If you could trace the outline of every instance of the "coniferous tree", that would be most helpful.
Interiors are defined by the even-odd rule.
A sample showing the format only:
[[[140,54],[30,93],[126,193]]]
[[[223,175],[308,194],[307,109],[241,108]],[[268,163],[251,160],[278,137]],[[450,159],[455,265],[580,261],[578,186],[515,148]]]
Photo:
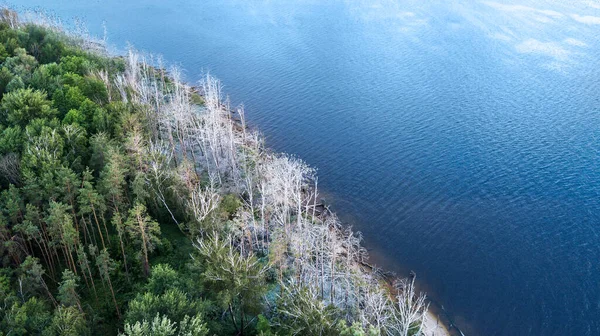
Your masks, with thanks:
[[[102,249],[96,256],[96,265],[98,268],[101,278],[108,284],[111,294],[113,302],[118,318],[121,319],[121,314],[117,303],[113,285],[112,286],[111,273],[116,269],[115,261],[111,258],[107,249]]]
[[[217,293],[217,299],[223,308],[227,310],[234,327],[240,335],[244,335],[247,327],[246,315],[256,316],[260,312],[263,293],[266,289],[264,280],[266,270],[253,255],[242,256],[231,244],[231,239],[222,239],[216,234],[211,237],[199,240],[197,248],[204,259],[204,272],[201,277],[206,281],[208,287]]]
[[[201,300],[192,299],[184,292],[180,289],[175,288],[171,288],[160,294],[156,294],[149,292],[144,293],[137,296],[130,302],[126,316],[126,322],[133,323],[139,321],[150,320],[158,314],[163,315],[174,321],[180,321],[186,316],[191,316],[204,312],[206,304]]]
[[[21,275],[19,279],[19,293],[23,300],[26,295],[29,295],[39,290],[43,290],[56,307],[57,302],[51,293],[44,279],[45,271],[36,257],[27,256],[24,262],[20,266]]]
[[[124,223],[120,213],[116,212],[118,213],[114,213],[111,221],[117,232],[119,240],[121,252],[123,257],[123,263],[125,268],[126,274],[129,278],[129,272],[125,250],[124,236],[125,232],[125,223]]]
[[[5,214],[12,225],[16,224],[23,219],[23,201],[20,192],[19,188],[11,184],[8,189],[3,191],[1,194],[1,198]]]
[[[44,336],[80,336],[89,334],[89,329],[86,322],[85,315],[74,307],[69,307],[59,306],[56,310],[49,326],[44,332]]]
[[[59,291],[58,298],[60,303],[65,306],[76,306],[82,314],[83,310],[81,306],[80,297],[77,291],[79,277],[69,270],[67,269],[63,271],[61,284],[60,282],[59,287]]]
[[[12,231],[7,220],[6,220],[5,216],[0,213],[0,255],[4,256],[5,253],[7,256],[15,265],[19,265],[21,261],[21,253],[20,253],[16,243],[13,239]],[[9,264],[9,260],[3,260],[2,264]]]
[[[79,188],[77,201],[78,201],[80,213],[84,222],[86,217],[89,219],[91,214],[93,216],[93,220],[96,225],[97,231],[101,239],[102,247],[107,248],[100,224],[100,218],[103,218],[103,214],[106,209],[106,206],[104,201],[100,194],[96,191],[92,184],[93,178],[91,171],[87,168],[83,174],[83,179],[81,188]]]
[[[125,177],[126,177],[125,159],[122,154],[120,154],[117,148],[111,148],[108,152],[108,159],[106,164],[101,173],[100,185],[103,193],[115,213],[120,213],[127,203],[124,195],[126,183]]]
[[[46,221],[48,224],[51,242],[54,246],[62,248],[63,254],[70,269],[76,273],[76,266],[72,254],[73,250],[78,243],[78,234],[73,225],[73,221],[69,211],[69,206],[62,203],[51,201]]]
[[[148,277],[150,269],[149,259],[148,257],[160,243],[160,228],[157,222],[152,219],[147,213],[146,208],[142,203],[137,203],[129,212],[129,217],[125,223],[125,227],[131,239],[139,245],[141,250],[140,253],[144,275]]]
[[[107,151],[107,162],[101,173],[100,185],[104,195],[110,205],[112,212],[112,219],[111,221],[117,232],[125,268],[127,275],[129,274],[124,245],[124,227],[123,218],[125,217],[123,213],[126,209],[127,205],[127,201],[125,195],[125,188],[127,185],[126,179],[125,159],[119,152],[117,148],[112,148]]]
[[[176,322],[172,322],[168,317],[159,315],[157,314],[151,321],[145,320],[141,322],[139,321],[134,324],[126,323],[124,329],[124,333],[120,334],[120,336],[204,336],[208,335],[209,331],[200,314],[193,317],[185,316],[183,320],[178,323]]]
[[[24,126],[31,120],[37,118],[51,118],[56,115],[56,110],[52,108],[52,103],[47,98],[47,96],[44,92],[30,89],[21,89],[5,94],[1,104],[2,116],[0,120],[5,120],[8,124]]]
[[[105,165],[108,159],[108,151],[112,144],[109,137],[107,133],[103,132],[99,132],[90,137],[90,148],[91,152],[90,163],[90,168],[97,172],[101,172]]]
[[[83,233],[84,240],[87,240],[87,233],[86,235],[87,227],[84,225],[80,226],[77,213],[77,200],[78,188],[80,181],[76,173],[72,169],[62,166],[60,170],[57,171],[57,177],[58,183],[61,187],[63,191],[63,195],[61,199],[62,202],[69,205],[71,216],[74,222],[76,230],[78,234],[81,232]]]
[[[55,260],[54,255],[50,249],[49,244],[49,238],[45,224],[41,217],[39,209],[35,206],[27,203],[25,213],[24,220],[22,224],[27,235],[36,242],[36,244],[46,264],[49,268],[51,276],[53,277],[55,273]]]
[[[42,300],[35,297],[32,297],[25,301],[17,300],[10,305],[4,306],[0,315],[0,329],[10,335],[42,335],[51,320],[51,312],[47,303]],[[5,300],[5,305],[9,302]]]
[[[80,244],[77,248],[76,252],[77,254],[77,261],[87,286],[89,288],[90,286],[88,282],[88,277],[93,290],[95,298],[97,299],[97,293],[95,285],[94,277],[93,277],[91,269],[89,260],[85,251],[84,247]]]

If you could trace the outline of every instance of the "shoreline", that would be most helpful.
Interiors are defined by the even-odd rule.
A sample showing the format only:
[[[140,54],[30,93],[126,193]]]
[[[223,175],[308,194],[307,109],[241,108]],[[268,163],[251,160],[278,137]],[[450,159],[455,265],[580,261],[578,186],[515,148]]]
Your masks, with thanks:
[[[460,336],[465,335],[461,329],[456,325],[453,319],[443,305],[435,299],[435,296],[428,295],[429,291],[425,290],[426,284],[422,279],[417,277],[415,284],[415,288],[426,295],[426,300],[429,304],[428,314],[430,322],[433,326],[438,325],[444,328],[443,334],[434,334],[437,335]],[[408,268],[402,268],[401,261],[397,262],[393,261],[386,261],[387,254],[381,253],[371,253],[375,249],[369,249],[368,262],[368,267],[378,269],[381,273],[383,279],[385,279],[388,285],[392,286],[394,279],[411,278],[418,275]],[[373,245],[364,243],[366,248]],[[383,266],[379,267],[380,263]]]
[[[425,318],[423,322],[424,326],[423,335],[428,336],[464,336],[461,330],[454,325],[443,308],[428,296],[425,293],[426,299],[429,303]],[[228,112],[233,125],[236,132],[251,131],[256,130],[260,132],[260,128],[248,124],[243,116],[243,107],[239,106],[234,107],[227,104],[221,103],[221,107]],[[355,265],[365,273],[365,267],[378,274],[379,278],[386,283],[386,287],[390,288],[390,294],[393,290],[393,282],[404,277],[397,276],[394,272],[388,271],[371,264],[372,256],[367,251],[367,259]],[[331,205],[326,203],[326,199],[320,199],[321,194],[320,190],[316,196],[321,203],[316,204],[316,210],[320,217],[325,217],[329,215],[334,215],[337,213],[330,210]],[[188,84],[192,93],[197,95],[204,100],[204,95],[200,87]],[[156,69],[166,74],[170,73],[165,69]],[[368,246],[361,243],[362,247],[369,251]],[[345,227],[352,227],[347,223],[341,223]],[[415,276],[411,270],[410,279]],[[446,314],[446,318],[443,318],[440,313]],[[419,282],[416,282],[416,287],[419,288]],[[264,148],[271,150],[268,145]]]
[[[464,333],[457,327],[453,323],[442,306],[425,294],[429,305],[426,313],[426,317],[423,321],[424,326],[423,331],[423,336],[464,336]],[[396,290],[394,286],[394,281],[406,277],[398,276],[393,272],[377,267],[375,263],[370,263],[374,261],[371,254],[367,252],[367,259],[357,263],[357,267],[363,272],[368,273],[375,273],[380,280],[385,283],[381,285],[388,288],[391,295]],[[321,203],[317,204],[319,215],[325,217],[336,214],[325,201],[325,199],[321,199]],[[413,278],[417,275],[412,272],[407,278]],[[368,245],[361,244],[368,252]],[[349,224],[341,222],[343,226],[350,227]],[[416,289],[420,288],[419,283],[417,280]],[[235,111],[231,110],[232,118],[235,114]],[[243,127],[240,123],[238,127]],[[317,196],[321,195],[320,191]],[[441,315],[446,315],[445,318]]]
[[[211,225],[237,225],[240,230],[228,236],[228,247],[232,262],[237,262],[235,258],[248,258],[248,269],[259,263],[252,253],[255,247],[278,255],[278,243],[285,247],[281,256],[275,255],[257,274],[236,272],[236,265],[226,272],[247,281],[254,278],[260,279],[269,269],[279,268],[279,285],[285,288],[284,280],[291,286],[296,286],[291,274],[284,278],[282,274],[284,267],[293,270],[299,285],[291,291],[291,301],[298,294],[301,300],[305,289],[312,295],[309,300],[325,307],[330,305],[339,308],[339,315],[323,317],[332,321],[331,330],[346,331],[344,323],[359,323],[357,328],[384,331],[388,334],[397,331],[407,332],[412,330],[420,335],[449,335],[441,323],[430,311],[424,295],[415,294],[414,280],[386,286],[389,278],[364,261],[369,259],[360,236],[341,222],[323,201],[318,204],[317,176],[314,170],[301,160],[290,160],[287,153],[273,154],[258,131],[247,137],[247,129],[242,108],[233,108],[221,101],[220,84],[208,75],[200,90],[181,81],[175,72],[162,74],[163,69],[148,65],[130,50],[122,71],[115,74],[114,85],[119,93],[113,101],[110,93],[111,87],[107,72],[97,75],[104,83],[107,93],[106,104],[115,101],[141,105],[150,129],[136,135],[151,142],[169,139],[169,145],[152,152],[161,158],[169,156],[162,167],[155,156],[148,159],[155,172],[162,169],[176,172],[175,179],[188,188],[190,197],[180,211],[193,214],[199,224],[215,207],[201,207],[226,204],[218,198],[233,194],[240,203],[223,221],[214,220]],[[190,240],[197,239],[199,249],[204,250],[208,263],[223,260],[210,257],[221,245],[202,245],[204,239],[220,244],[217,231],[213,231],[213,237],[202,237],[203,227],[198,228],[199,233],[186,235],[192,228],[181,225],[171,211],[160,188],[162,177],[157,177],[157,195],[179,228]],[[261,226],[255,219],[255,211],[252,195],[248,205],[244,207],[244,189],[251,195],[261,184]],[[238,330],[230,301],[229,310],[234,328],[244,334],[244,316],[251,313],[240,308],[242,323]],[[197,168],[208,173],[211,187],[203,187]],[[119,306],[109,278],[109,284],[117,318],[121,319]],[[113,155],[111,161],[140,153],[141,149]],[[150,265],[147,251],[144,244],[144,274],[148,278]],[[150,170],[141,159],[132,169],[140,171]],[[304,313],[302,306],[299,314],[280,311],[295,319]],[[108,253],[100,227],[96,220],[104,249],[102,253]],[[135,208],[145,212],[145,205],[137,199]],[[145,217],[138,212],[137,219],[141,231],[144,224],[140,218]],[[126,256],[122,240],[120,242],[127,273]],[[389,325],[380,325],[380,317],[390,320]],[[195,157],[196,152],[206,159],[206,165]],[[354,317],[341,315],[355,310],[359,311]],[[242,287],[236,295],[243,296],[248,287]],[[82,51],[94,56],[94,51],[81,47]],[[150,92],[153,87],[157,91],[149,97],[143,94]],[[197,140],[198,149],[191,144],[190,139]],[[259,287],[255,300],[263,297]],[[253,164],[257,167],[265,166],[264,170],[249,168]],[[69,251],[74,272],[78,271]],[[298,329],[303,330],[291,320],[290,325]],[[219,189],[213,189],[218,177]],[[168,127],[160,128],[161,123],[168,123]],[[131,132],[141,132],[132,126]],[[284,197],[278,197],[283,187]],[[309,320],[312,315],[309,310],[306,315]],[[312,245],[304,243],[312,238]],[[263,311],[270,313],[266,304]],[[198,99],[192,96],[200,91]],[[84,313],[78,301],[80,314]],[[241,178],[242,173],[251,177]],[[241,218],[237,223],[232,217]],[[110,237],[105,226],[106,238]],[[181,169],[189,169],[178,175]],[[90,69],[89,76],[95,76]],[[191,155],[191,169],[188,163]]]
[[[424,333],[424,335],[433,336],[464,336],[463,331],[455,324],[448,311],[446,311],[442,304],[422,290],[421,291],[423,282],[418,277],[415,282],[415,288],[426,295],[426,300],[429,304],[426,323],[430,332]],[[393,289],[393,284],[394,280],[414,277],[415,273],[408,268],[402,268],[402,262],[391,261],[385,262],[389,255],[383,253],[372,253],[375,249],[372,248],[373,244],[369,244],[363,240],[361,244],[367,251],[367,259],[363,262],[361,266],[370,270],[376,270],[380,277],[390,289]],[[321,199],[331,213],[337,214],[338,213],[328,208],[333,207],[336,199],[335,195],[323,190],[319,190],[320,196],[327,196]],[[353,221],[342,220],[342,224],[346,227],[350,227],[354,228]],[[325,202],[330,199],[334,199],[333,203]],[[402,272],[399,276],[398,271]],[[379,266],[380,264],[387,266]],[[358,229],[357,232],[362,232]],[[397,264],[397,267],[392,266]]]
[[[427,295],[426,300],[430,302],[426,313],[426,317],[424,321],[424,329],[423,334],[427,336],[444,336],[465,335],[456,327],[452,328],[453,325],[448,318],[444,319],[440,316],[440,314],[434,311],[440,310],[444,313],[443,308],[439,307]],[[393,282],[397,279],[401,278],[394,275],[393,273],[384,271],[377,267],[366,262],[362,262],[359,267],[368,269],[377,273],[381,279],[385,282],[385,286],[389,288],[390,292],[394,291]],[[456,328],[456,333],[452,333],[448,330],[452,330]],[[432,309],[431,303],[434,303],[434,309]],[[410,277],[414,277],[413,273]]]
[[[433,313],[429,308],[426,316],[428,317],[424,321],[425,328],[424,335],[431,336],[451,336],[450,332],[448,331],[446,327],[438,316]]]
[[[449,317],[443,318],[440,313],[446,314],[443,308],[433,300],[426,296],[426,300],[429,304],[423,322],[423,335],[430,336],[459,336],[464,335],[451,321]],[[386,283],[381,285],[390,288],[390,295],[394,292],[393,284],[395,280],[414,277],[414,273],[407,277],[398,276],[394,273],[370,264],[372,260],[371,254],[367,253],[367,259],[356,263],[357,268],[366,273],[370,273],[366,269],[376,273],[379,280]],[[243,116],[244,114],[243,107],[239,106],[234,107],[227,104],[221,103],[224,110],[228,111],[233,126],[234,132],[242,132],[245,130],[260,132],[260,128],[256,125],[249,125]],[[335,216],[336,213],[330,209],[331,205],[326,203],[324,199],[319,199],[321,192],[319,191],[316,197],[322,202],[316,204],[318,216],[324,218],[331,215]],[[188,84],[192,93],[201,97],[203,101],[199,105],[204,105],[204,95],[200,87]],[[151,66],[158,71],[163,71],[165,75],[169,76],[171,72],[164,68],[158,68]],[[340,223],[345,227],[349,228],[352,226],[347,223]],[[273,151],[267,144],[264,148],[268,151]],[[368,246],[361,242],[361,246],[367,250]],[[419,283],[417,280],[415,288],[419,288]],[[127,56],[121,55],[116,55],[117,58]]]

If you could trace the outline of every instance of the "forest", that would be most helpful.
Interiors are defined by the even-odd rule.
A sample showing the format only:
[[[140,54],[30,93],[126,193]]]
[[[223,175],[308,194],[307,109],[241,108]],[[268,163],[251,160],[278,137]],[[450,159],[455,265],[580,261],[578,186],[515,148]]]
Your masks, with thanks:
[[[177,68],[166,70],[161,60],[132,50],[121,56],[110,55],[101,41],[69,31],[49,20],[23,20],[13,11],[5,8],[0,14],[0,296],[0,335],[425,335],[428,306],[424,295],[415,291],[414,278],[388,283],[376,271],[363,266],[367,256],[359,234],[342,225],[335,215],[318,205],[318,180],[314,170],[295,157],[270,151],[259,133],[246,126],[243,108],[231,108],[221,92],[220,82],[208,75],[197,85],[185,84]]]

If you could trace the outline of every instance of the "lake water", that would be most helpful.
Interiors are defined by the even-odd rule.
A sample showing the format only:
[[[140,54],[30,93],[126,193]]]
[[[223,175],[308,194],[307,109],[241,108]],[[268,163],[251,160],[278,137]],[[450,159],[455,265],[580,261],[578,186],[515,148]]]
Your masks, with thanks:
[[[18,8],[41,8],[68,21],[79,17],[93,34],[102,35],[104,21],[110,43],[123,50],[128,40],[139,49],[158,54],[185,69],[186,79],[196,81],[205,70],[220,78],[234,103],[244,102],[250,122],[264,132],[271,147],[297,155],[319,169],[320,184],[343,219],[365,234],[366,243],[380,265],[404,275],[414,269],[425,291],[444,308],[466,335],[600,335],[600,1],[433,1],[377,0],[372,1],[208,0],[134,1],[96,0],[15,0],[6,2]]]

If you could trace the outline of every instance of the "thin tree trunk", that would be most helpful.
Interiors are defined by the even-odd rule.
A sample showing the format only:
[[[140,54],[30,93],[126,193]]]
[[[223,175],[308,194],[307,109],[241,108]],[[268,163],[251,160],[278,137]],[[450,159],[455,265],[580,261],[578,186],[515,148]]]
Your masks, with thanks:
[[[112,284],[110,277],[111,276],[107,274],[107,279],[111,293],[113,302],[114,303],[117,314],[119,320],[121,320],[121,316],[116,299]]]
[[[123,237],[122,230],[122,220],[117,208],[117,213],[114,215],[117,216],[118,221],[117,226],[117,231],[120,243],[120,245],[123,257],[127,280],[130,281],[126,256],[124,249]]]
[[[94,217],[95,221],[97,225],[98,232],[100,236],[103,247],[103,249],[107,249],[106,248],[103,236],[96,213],[95,208],[93,205],[94,204],[91,204],[92,210]]]
[[[149,273],[149,264],[147,247],[146,238],[145,228],[144,225],[143,220],[138,213],[137,218],[141,236],[142,237],[142,241],[144,256],[144,273],[145,277],[148,277]]]
[[[231,304],[229,304],[228,307],[232,321],[234,327],[238,333],[239,335],[240,330],[237,326],[236,320],[235,317]]]

